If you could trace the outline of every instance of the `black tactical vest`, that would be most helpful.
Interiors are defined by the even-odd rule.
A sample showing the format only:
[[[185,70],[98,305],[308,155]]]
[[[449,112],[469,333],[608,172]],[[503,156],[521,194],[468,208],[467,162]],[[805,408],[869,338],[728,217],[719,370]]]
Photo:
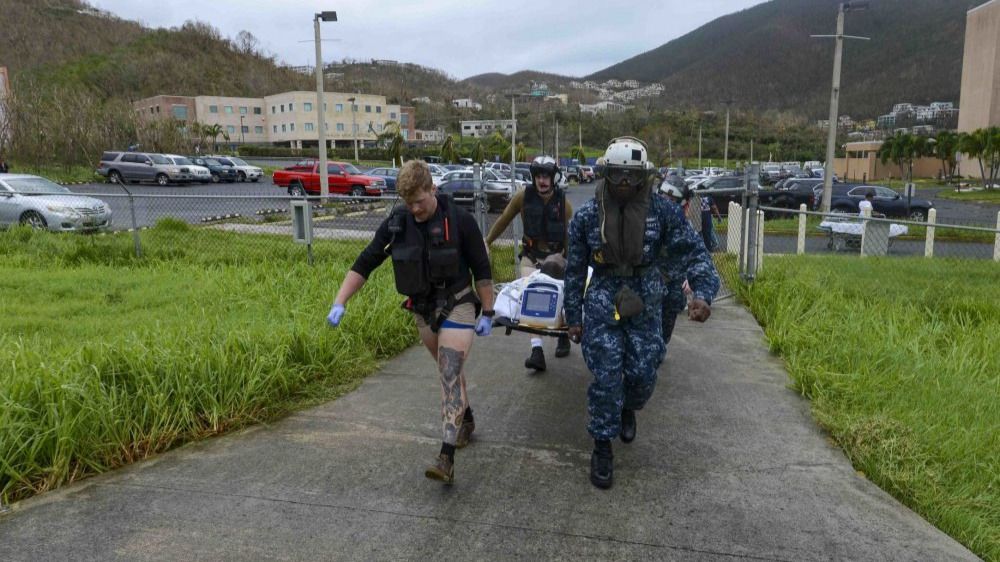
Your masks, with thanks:
[[[548,255],[562,252],[566,235],[566,222],[565,193],[559,188],[555,186],[553,194],[546,203],[533,185],[529,185],[525,190],[522,214],[524,226],[524,232],[523,245],[530,257],[542,259]]]
[[[393,235],[391,252],[396,288],[399,293],[410,297],[416,302],[435,298],[441,291],[455,293],[470,285],[471,280],[468,271],[460,271],[460,236],[453,204],[446,196],[438,195],[438,209],[427,224],[427,238],[422,234],[412,214],[405,209],[396,210],[390,218],[390,231]]]

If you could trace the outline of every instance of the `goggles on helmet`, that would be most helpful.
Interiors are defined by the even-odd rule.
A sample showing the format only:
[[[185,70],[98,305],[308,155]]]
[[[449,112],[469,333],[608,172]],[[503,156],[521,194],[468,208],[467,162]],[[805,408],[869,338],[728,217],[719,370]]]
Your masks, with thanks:
[[[626,183],[632,187],[640,187],[646,181],[648,174],[648,170],[641,168],[632,168],[612,166],[605,167],[605,176],[608,182],[612,185],[619,185]]]

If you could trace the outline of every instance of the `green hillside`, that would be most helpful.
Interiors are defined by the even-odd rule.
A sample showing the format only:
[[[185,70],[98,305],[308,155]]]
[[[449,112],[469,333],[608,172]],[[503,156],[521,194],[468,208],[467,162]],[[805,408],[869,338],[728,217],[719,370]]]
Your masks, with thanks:
[[[668,93],[661,100],[665,106],[717,107],[725,99],[734,99],[736,106],[745,108],[793,110],[812,118],[826,117],[832,71],[833,40],[809,38],[811,34],[834,34],[838,0],[772,0],[749,9],[723,16],[680,38],[591,75],[590,79],[626,78],[663,82]],[[983,0],[876,0],[868,11],[847,14],[845,30],[847,34],[871,37],[871,41],[848,41],[845,47],[841,113],[869,117],[887,112],[894,102],[926,103],[933,101],[958,101],[966,11]]]

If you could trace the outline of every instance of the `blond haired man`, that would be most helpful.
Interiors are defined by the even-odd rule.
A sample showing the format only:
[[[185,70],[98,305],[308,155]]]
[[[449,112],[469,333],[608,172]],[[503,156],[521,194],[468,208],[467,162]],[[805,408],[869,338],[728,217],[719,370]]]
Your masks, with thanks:
[[[338,291],[328,318],[330,326],[339,326],[345,314],[348,301],[363,286],[373,270],[391,256],[397,291],[408,297],[402,306],[412,313],[422,341],[438,365],[442,394],[442,445],[439,455],[425,472],[425,477],[452,483],[455,450],[469,443],[475,424],[467,394],[464,368],[472,345],[473,335],[488,336],[491,331],[494,295],[490,263],[483,237],[473,217],[453,203],[447,196],[437,194],[426,163],[414,160],[406,163],[397,177],[397,190],[406,207],[397,209],[379,226],[372,241],[359,255]]]

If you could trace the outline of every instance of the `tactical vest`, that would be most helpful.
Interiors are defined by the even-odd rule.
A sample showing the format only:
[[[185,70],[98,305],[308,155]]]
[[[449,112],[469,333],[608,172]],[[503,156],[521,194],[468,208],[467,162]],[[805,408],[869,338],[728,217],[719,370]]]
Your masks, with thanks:
[[[462,270],[460,257],[461,241],[453,202],[446,196],[438,195],[438,209],[427,224],[427,238],[422,234],[412,214],[405,209],[396,210],[390,218],[389,229],[393,236],[390,246],[396,288],[398,292],[409,297],[402,307],[420,313],[435,333],[456,303],[479,302],[474,292],[457,301],[454,295],[469,287],[471,280],[468,270]],[[434,319],[435,309],[440,309],[441,313]]]
[[[522,213],[524,230],[523,245],[526,254],[533,259],[540,260],[550,255],[563,252],[566,234],[566,220],[565,193],[558,187],[554,188],[553,194],[546,203],[532,184],[525,189]]]

